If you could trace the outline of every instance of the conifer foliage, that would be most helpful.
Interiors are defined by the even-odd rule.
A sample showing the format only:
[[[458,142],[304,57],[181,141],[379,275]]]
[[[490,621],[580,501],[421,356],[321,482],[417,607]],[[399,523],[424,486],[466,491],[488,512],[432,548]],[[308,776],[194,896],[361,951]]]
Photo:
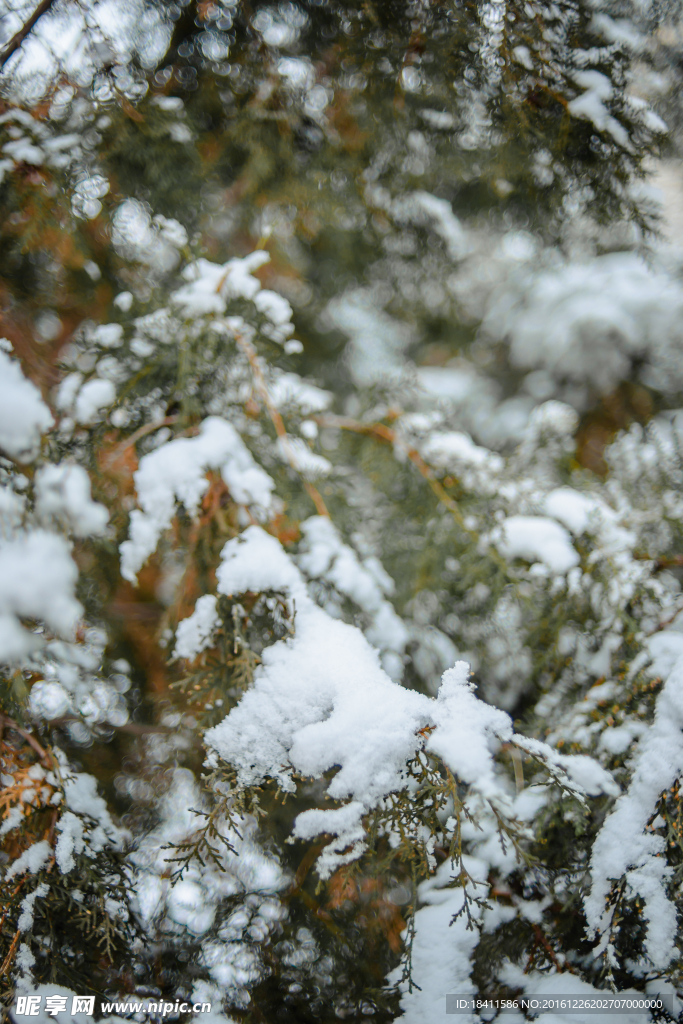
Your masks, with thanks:
[[[291,4],[132,0],[126,5],[62,1],[8,10],[0,70],[0,288],[0,769],[0,994],[15,1024],[19,997],[94,995],[96,1019],[158,1020],[160,1001],[183,1005],[174,1018],[225,1024],[346,1020],[441,1024],[449,996],[490,1001],[463,1014],[471,1023],[492,1019],[491,999],[668,997],[663,1019],[679,1013],[683,823],[683,593],[683,372],[680,366],[683,252],[647,180],[678,167],[680,9],[625,3],[303,1]]]

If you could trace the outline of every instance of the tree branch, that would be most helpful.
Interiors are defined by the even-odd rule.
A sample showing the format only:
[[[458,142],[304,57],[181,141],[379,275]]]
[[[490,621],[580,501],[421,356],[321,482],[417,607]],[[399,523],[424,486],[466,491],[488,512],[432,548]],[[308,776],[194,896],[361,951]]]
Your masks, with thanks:
[[[0,52],[0,69],[2,69],[11,57],[22,44],[25,39],[29,34],[38,20],[54,5],[55,0],[41,0],[31,16],[15,34],[4,48]]]

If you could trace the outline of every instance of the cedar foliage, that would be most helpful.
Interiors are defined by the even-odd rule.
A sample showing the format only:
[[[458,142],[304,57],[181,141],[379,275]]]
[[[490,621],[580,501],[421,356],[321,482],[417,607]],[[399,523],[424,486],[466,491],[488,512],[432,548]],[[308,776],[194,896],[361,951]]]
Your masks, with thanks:
[[[333,302],[365,287],[418,367],[468,358],[498,390],[499,402],[519,395],[522,370],[446,287],[454,263],[447,236],[400,202],[415,191],[436,195],[482,239],[517,229],[570,253],[580,226],[601,252],[647,245],[657,214],[634,186],[664,142],[662,130],[626,94],[636,56],[624,38],[606,41],[586,3],[321,3],[278,7],[189,2],[158,9],[173,25],[163,59],[149,68],[140,43],[125,64],[105,63],[86,87],[61,73],[28,109],[17,99],[21,64],[4,72],[3,145],[20,136],[38,146],[66,134],[78,139],[64,161],[11,160],[0,185],[3,334],[56,413],[60,381],[110,372],[118,388],[111,409],[79,425],[67,404],[59,409],[60,427],[44,437],[39,461],[81,464],[110,515],[108,533],[74,542],[84,623],[76,640],[127,709],[122,719],[83,705],[50,719],[31,712],[31,688],[49,677],[41,660],[2,668],[3,864],[9,865],[40,840],[57,849],[60,815],[52,798],[69,772],[92,774],[127,834],[58,874],[54,851],[37,873],[2,882],[3,998],[8,1007],[16,993],[20,941],[32,949],[34,979],[109,998],[123,993],[176,999],[216,980],[208,953],[242,914],[239,942],[253,953],[242,981],[226,986],[225,1012],[242,1021],[394,1020],[412,976],[421,882],[449,860],[473,929],[487,908],[504,908],[496,927],[481,930],[471,974],[478,993],[499,997],[521,991],[502,971],[508,961],[526,972],[571,972],[597,987],[643,988],[654,977],[680,984],[679,959],[661,970],[648,959],[642,897],[622,878],[613,880],[611,949],[592,959],[583,902],[593,844],[614,804],[606,790],[583,799],[551,763],[504,742],[494,755],[510,793],[555,781],[530,823],[474,808],[468,785],[427,749],[428,727],[406,768],[407,785],[365,816],[368,851],[321,881],[313,867],[325,843],[288,842],[297,814],[322,805],[334,768],[321,779],[295,775],[295,793],[281,794],[273,780],[245,787],[232,764],[206,765],[202,736],[240,702],[270,645],[296,634],[296,606],[280,591],[219,595],[212,641],[191,660],[173,656],[174,635],[202,595],[215,593],[220,553],[257,515],[213,468],[196,511],[181,505],[134,584],[120,575],[119,545],[127,539],[139,461],[176,437],[194,439],[209,414],[227,418],[274,481],[279,504],[262,524],[294,556],[306,551],[306,521],[327,512],[359,562],[375,557],[396,584],[390,601],[408,627],[400,657],[405,688],[433,696],[452,652],[468,656],[483,700],[508,710],[520,734],[548,741],[563,754],[592,754],[627,789],[633,750],[601,739],[609,730],[651,724],[664,680],[648,674],[644,640],[675,618],[680,572],[680,441],[643,425],[681,398],[642,383],[638,357],[612,394],[588,382],[581,420],[538,422],[518,447],[501,439],[502,459],[481,472],[429,458],[430,408],[409,376],[359,381]],[[574,541],[583,566],[579,582],[533,571],[532,558],[507,558],[491,539],[495,524],[522,510],[513,485],[525,478],[541,490],[567,486],[627,505],[639,532],[633,560],[643,566],[629,593],[619,592],[621,564],[589,529]],[[191,878],[210,893],[253,840],[280,866],[286,885],[266,896],[243,882],[216,891],[213,920],[205,932],[145,915],[130,893],[164,824],[163,800],[190,771],[201,781],[201,805],[185,835],[171,834],[164,883]],[[221,264],[266,247],[271,261],[256,273],[261,284],[289,298],[303,354],[273,335],[272,322],[245,296],[232,297],[228,311],[252,332],[225,332],[208,316],[183,316],[172,304],[183,266],[202,258]],[[677,778],[655,806],[647,828],[664,839],[669,899],[680,905],[681,811]],[[586,53],[612,86],[606,108],[625,136],[570,112]],[[307,580],[317,603],[371,634],[374,615],[324,571]],[[512,870],[493,860],[482,896],[467,869],[482,827],[516,853]],[[282,373],[302,375],[333,394],[331,407],[271,397]],[[320,478],[277,454],[284,431],[333,464]],[[38,507],[35,465],[3,457],[2,480]],[[308,62],[288,72],[268,27],[296,26],[291,56]],[[27,939],[18,924],[24,898],[45,883]],[[279,906],[269,930],[248,932],[270,897]],[[652,35],[673,11],[642,14],[639,32]],[[660,71],[666,55],[652,44],[637,59]],[[113,349],[96,327],[120,324],[122,342]],[[474,429],[447,409],[437,429]],[[25,796],[42,771],[43,789]],[[635,15],[613,4],[613,19]],[[308,74],[307,92],[290,76]],[[113,300],[130,291],[130,309]],[[537,917],[519,910],[536,900]]]

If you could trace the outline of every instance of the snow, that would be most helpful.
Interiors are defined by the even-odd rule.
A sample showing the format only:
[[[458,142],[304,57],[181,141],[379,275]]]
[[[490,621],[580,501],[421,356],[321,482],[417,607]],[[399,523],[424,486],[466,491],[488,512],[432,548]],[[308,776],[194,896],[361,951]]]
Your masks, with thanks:
[[[264,653],[252,687],[222,724],[205,733],[206,744],[236,768],[241,785],[256,785],[268,776],[276,779],[285,791],[295,791],[292,771],[317,778],[334,766],[339,767],[326,792],[335,799],[351,798],[354,805],[353,817],[335,810],[306,812],[297,820],[297,831],[304,827],[307,815],[314,814],[322,831],[337,835],[343,822],[345,839],[358,828],[363,813],[399,785],[399,775],[415,748],[415,731],[428,723],[422,696],[396,687],[380,668],[378,657],[358,629],[332,619],[308,601],[297,586],[297,630],[294,640],[269,647]],[[252,582],[247,589],[260,589]]]
[[[288,435],[278,438],[277,450],[282,461],[289,464],[307,480],[313,480],[330,475],[333,468],[332,464],[328,459],[313,452],[304,439]]]
[[[515,515],[506,519],[490,533],[489,539],[507,559],[523,558],[533,562],[541,562],[553,573],[563,574],[580,563],[579,556],[572,543],[570,535],[565,528],[553,520],[543,516],[531,516]]]
[[[40,443],[41,435],[53,425],[53,418],[35,385],[26,379],[18,362],[10,357],[0,347],[0,448],[11,457],[23,461],[27,461],[36,456]],[[7,343],[0,339],[0,345]]]
[[[67,873],[75,867],[75,859],[74,854],[79,855],[83,850],[85,845],[83,841],[84,826],[80,817],[68,811],[62,815],[57,824],[56,829],[59,834],[55,848],[55,858],[61,873]]]
[[[568,103],[568,110],[575,117],[590,120],[598,130],[608,132],[616,142],[626,150],[631,151],[631,146],[626,128],[615,118],[610,113],[604,102],[611,100],[614,91],[611,81],[603,74],[594,70],[583,70],[574,72],[574,81],[586,91]]]
[[[479,940],[479,932],[476,926],[468,930],[467,917],[463,912],[451,926],[452,919],[463,908],[464,892],[462,887],[448,887],[454,873],[453,865],[447,859],[431,878],[418,886],[418,897],[421,904],[415,919],[416,932],[412,950],[412,976],[415,987],[410,991],[405,981],[400,984],[402,1014],[395,1019],[402,1024],[448,1024],[452,1017],[446,1013],[446,995],[471,997],[477,994],[471,978],[473,967],[472,957]],[[468,896],[483,898],[487,895],[487,866],[483,861],[467,856],[463,858],[463,865],[473,879],[481,884],[468,887]],[[475,923],[480,921],[482,912],[478,905],[471,904],[471,913]],[[464,1024],[471,1024],[475,1019],[475,1015],[459,1013],[457,1019]],[[387,979],[389,983],[400,982],[401,971],[398,967]]]
[[[23,853],[10,864],[4,877],[8,881],[18,875],[27,873],[36,874],[46,865],[52,855],[52,848],[46,839],[29,846]]]
[[[128,312],[131,308],[133,303],[134,297],[132,293],[128,291],[122,291],[117,294],[112,301],[114,305],[124,313]]]
[[[677,954],[676,940],[677,928],[676,906],[668,899],[667,888],[673,869],[667,865],[665,858],[666,840],[655,832],[646,830],[661,793],[670,788],[683,772],[683,745],[680,738],[683,725],[683,658],[677,662],[657,700],[654,722],[640,740],[628,789],[618,800],[594,841],[590,866],[591,888],[584,901],[589,932],[600,937],[600,948],[606,948],[609,938],[609,928],[614,908],[605,905],[613,882],[625,876],[628,896],[640,895],[644,903],[643,916],[647,926],[645,949],[656,968],[665,968]]]
[[[286,912],[276,897],[290,881],[278,861],[261,849],[256,841],[256,822],[249,818],[218,822],[220,830],[233,848],[219,844],[220,864],[193,860],[181,880],[173,887],[169,880],[169,861],[175,855],[168,845],[182,843],[198,832],[205,822],[200,813],[206,809],[206,801],[191,772],[186,769],[171,769],[171,786],[158,802],[159,824],[140,841],[131,856],[133,900],[141,925],[152,939],[162,927],[166,941],[183,948],[189,933],[199,943],[198,960],[208,971],[211,983],[196,981],[193,999],[214,1003],[214,1010],[225,998],[248,999],[246,987],[263,975],[255,935],[263,942]]]
[[[532,737],[516,736],[515,743],[520,749],[536,757],[547,767],[552,777],[560,781],[582,801],[584,794],[595,797],[604,794],[614,797],[620,794],[620,788],[611,774],[592,757],[580,754],[563,755],[546,744]]]
[[[365,632],[371,643],[379,649],[402,653],[408,638],[406,627],[384,594],[393,590],[393,582],[380,565],[376,566],[369,559],[362,564],[354,550],[343,542],[335,526],[328,517],[315,516],[301,523],[302,544],[296,563],[309,578],[323,578],[333,585],[339,593],[354,601],[370,618],[370,623]]]
[[[121,544],[121,571],[124,578],[134,582],[140,568],[154,551],[163,532],[171,525],[175,512],[176,502],[181,502],[190,515],[196,515],[202,497],[209,485],[205,475],[208,470],[219,470],[233,497],[237,502],[254,506],[257,514],[266,515],[270,507],[274,484],[266,472],[257,465],[233,426],[219,417],[209,417],[201,423],[199,436],[192,438],[175,438],[142,458],[134,477],[140,509],[131,513],[129,539]]]
[[[423,449],[423,454],[433,465],[445,468],[462,463],[480,466],[489,465],[492,470],[500,470],[503,465],[503,460],[486,449],[475,444],[469,435],[462,432],[436,432],[432,433],[427,444]]]
[[[460,222],[453,212],[450,202],[423,191],[412,192],[410,199],[420,213],[429,221],[436,232],[444,241],[449,255],[452,259],[457,260],[467,253],[469,246],[468,237]]]
[[[265,289],[263,289],[254,296],[254,303],[257,309],[276,325],[284,325],[290,323],[293,313],[292,308],[288,301],[282,296],[275,292]]]
[[[68,693],[58,682],[39,680],[32,686],[29,699],[29,705],[32,715],[36,718],[43,718],[49,721],[64,716],[71,708],[71,701]]]
[[[110,381],[95,377],[83,384],[75,398],[74,413],[77,422],[86,425],[91,425],[98,419],[102,410],[112,405],[116,398],[116,392],[114,384]]]
[[[567,971],[561,972],[554,968],[546,973],[531,970],[525,974],[520,967],[508,963],[501,973],[501,979],[512,988],[521,989],[526,996],[549,1000],[562,997],[608,999],[615,995],[625,998],[643,999],[644,993],[631,989],[623,989],[613,992],[610,988],[598,989],[578,976],[578,974]],[[564,1013],[559,1009],[557,1012],[547,1012],[538,1014],[534,1019],[544,1024],[604,1024],[606,1014],[612,1017],[621,1024],[641,1024],[646,1017],[646,1012],[631,1012],[624,1010],[614,1014],[604,1011],[594,1013],[573,1011]]]
[[[543,503],[543,511],[548,515],[556,519],[575,535],[580,535],[587,531],[590,525],[598,525],[603,518],[616,518],[615,513],[601,502],[592,496],[568,487],[561,487],[548,492],[545,496]]]
[[[34,906],[37,898],[42,898],[48,894],[49,890],[49,886],[45,883],[40,883],[37,887],[22,900],[19,917],[17,923],[17,927],[20,932],[30,931],[34,922]]]
[[[219,621],[216,605],[216,597],[212,595],[204,595],[197,600],[194,611],[190,616],[179,623],[176,634],[176,641],[174,656],[192,660],[199,653],[211,645],[212,634]]]
[[[258,250],[243,258],[233,258],[221,266],[202,258],[184,268],[182,276],[188,283],[173,294],[173,300],[186,318],[191,319],[207,314],[225,314],[228,299],[241,298],[254,301],[262,286],[252,273],[271,259],[267,252]],[[260,301],[263,313],[269,310],[274,316],[283,317],[285,300],[276,295],[280,302],[268,298],[276,293],[268,293],[266,299]],[[281,318],[277,323],[282,324]]]
[[[409,327],[385,313],[377,304],[376,297],[371,290],[358,288],[346,293],[328,304],[325,315],[330,326],[343,332],[350,340],[345,356],[355,383],[361,386],[398,378],[405,364],[403,353],[413,340],[413,333]]]
[[[311,602],[300,574],[277,541],[256,527],[250,527],[239,541],[228,541],[217,576],[221,593],[235,593],[270,589],[286,591],[296,602],[296,637],[266,649],[252,687],[221,724],[205,733],[206,744],[236,768],[241,785],[257,784],[268,776],[275,778],[286,792],[295,790],[291,770],[318,778],[335,764],[339,769],[327,788],[331,798],[351,798],[352,808],[306,812],[297,819],[296,830],[309,834],[311,813],[318,828],[338,836],[339,855],[350,840],[357,855],[362,849],[360,824],[363,813],[399,784],[399,773],[414,750],[416,729],[427,723],[423,696],[395,686],[380,668],[378,657],[358,629],[333,619]],[[336,858],[328,858],[321,869],[324,876],[330,873]]]
[[[420,385],[432,396],[457,402],[463,402],[469,395],[476,379],[476,374],[472,368],[444,367],[428,367],[418,367],[415,372]]]
[[[668,393],[680,389],[681,373],[678,359],[681,313],[683,309],[683,287],[654,260],[651,266],[633,252],[616,252],[583,261],[566,262],[547,256],[546,266],[520,269],[507,275],[491,293],[484,317],[484,328],[490,338],[509,339],[511,363],[520,368],[546,370],[557,383],[571,385],[572,404],[585,404],[575,385],[588,385],[594,392],[608,393],[627,377],[635,360],[646,359],[648,383]]]
[[[93,330],[93,339],[95,343],[104,348],[118,348],[123,342],[123,325],[112,323],[99,325]]]
[[[444,673],[437,697],[432,719],[437,723],[427,742],[427,749],[440,757],[456,771],[459,778],[468,783],[487,798],[495,800],[499,795],[499,785],[495,779],[491,752],[497,741],[510,741],[513,736],[512,721],[506,713],[482,702],[474,694],[474,684],[469,681],[469,666],[461,661]]]
[[[221,562],[216,572],[219,592],[230,596],[251,591],[257,593],[269,590],[288,593],[298,602],[307,603],[309,599],[302,579],[298,571],[277,540],[258,527],[254,526],[249,528],[236,539],[227,542],[221,553]]]
[[[0,541],[0,662],[12,662],[28,654],[38,646],[40,640],[21,625],[21,618],[42,620],[59,635],[70,637],[83,610],[73,594],[77,579],[77,568],[71,557],[69,544],[62,537],[43,530],[35,530],[30,533],[14,537],[11,541]]]
[[[223,721],[205,734],[210,766],[217,766],[217,756],[235,768],[238,786],[255,786],[272,777],[286,793],[296,791],[295,774],[319,779],[333,767],[337,770],[327,786],[327,796],[346,803],[337,808],[304,810],[296,819],[292,835],[309,839],[321,832],[336,837],[328,844],[316,866],[321,878],[327,878],[336,867],[358,857],[365,848],[363,816],[390,794],[406,786],[405,765],[423,747],[441,757],[451,770],[486,800],[508,808],[507,797],[495,778],[491,751],[502,741],[517,741],[508,715],[478,700],[468,679],[469,667],[461,661],[445,674],[436,700],[395,684],[381,668],[378,656],[359,629],[333,618],[312,602],[299,571],[277,540],[255,525],[224,546],[217,574],[219,592],[227,595],[272,590],[283,592],[294,602],[296,634],[265,649],[251,687]],[[572,771],[593,785],[596,775],[605,780],[609,775],[595,763],[591,774],[581,758],[570,757],[560,769],[561,755],[535,740],[537,752],[569,781]],[[308,567],[324,570],[330,540],[334,550],[335,538],[315,520],[310,533],[322,533],[322,543],[308,552]],[[428,725],[432,730],[425,742],[418,734]],[[577,794],[584,794],[580,782],[571,779]]]
[[[330,406],[333,397],[331,393],[315,386],[294,373],[281,371],[272,374],[272,378],[268,382],[268,392],[273,403],[279,410],[292,405],[305,415],[322,412]]]
[[[72,464],[51,464],[41,467],[37,472],[35,478],[35,512],[39,521],[47,526],[57,523],[75,536],[80,537],[104,534],[109,517],[107,509],[102,505],[92,501],[90,479],[84,468]]]
[[[671,630],[662,630],[647,638],[644,645],[652,660],[652,664],[648,667],[648,674],[654,677],[666,678],[670,674],[678,660],[683,657],[683,633]]]

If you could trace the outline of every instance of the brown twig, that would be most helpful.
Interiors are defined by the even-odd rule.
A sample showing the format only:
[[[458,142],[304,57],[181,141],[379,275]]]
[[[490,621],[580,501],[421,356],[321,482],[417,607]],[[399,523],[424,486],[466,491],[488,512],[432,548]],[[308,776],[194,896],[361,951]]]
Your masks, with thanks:
[[[18,929],[14,936],[7,955],[0,968],[0,975],[8,973],[11,967],[19,940],[22,932]]]
[[[128,722],[118,726],[108,722],[101,722],[96,724],[108,729],[113,729],[119,732],[123,732],[139,736],[150,734],[166,734],[177,731],[177,728],[161,725],[146,725],[142,723]],[[47,723],[49,727],[55,726],[59,726],[73,722],[80,722],[84,721],[78,715],[66,715],[51,720]]]
[[[537,944],[543,947],[550,958],[556,967],[559,973],[568,972],[574,974],[575,972],[571,965],[566,962],[560,962],[547,937],[538,923],[533,923],[534,936]],[[530,958],[524,973],[528,973],[532,962],[532,954]]]
[[[31,16],[14,35],[0,53],[0,69],[3,68],[10,58],[19,48],[30,33],[36,23],[54,4],[56,0],[41,0]]]
[[[310,870],[320,854],[326,846],[325,841],[310,845],[296,871],[291,887],[285,895],[283,899],[288,900],[293,896],[299,893]]]
[[[137,443],[137,441],[148,434],[164,427],[173,425],[178,419],[177,414],[152,423],[146,424],[141,427],[122,442],[114,447],[107,457],[105,465],[110,466],[130,447]]]
[[[379,440],[401,449],[418,470],[427,482],[439,501],[447,507],[463,530],[475,537],[475,532],[470,530],[465,526],[462,515],[456,501],[450,496],[442,485],[437,479],[431,469],[416,449],[402,440],[398,433],[384,424],[378,423],[367,424],[348,418],[331,415],[315,417],[315,421],[321,426],[341,429],[363,434],[374,437]]]
[[[18,725],[18,723],[9,717],[0,713],[0,721],[21,735],[25,739],[38,755],[43,762],[51,768],[53,767],[52,758],[50,754],[41,746],[32,734]]]
[[[663,620],[647,635],[651,636],[664,629],[675,621],[675,620],[683,610],[683,606],[680,606],[676,611],[667,618]]]

